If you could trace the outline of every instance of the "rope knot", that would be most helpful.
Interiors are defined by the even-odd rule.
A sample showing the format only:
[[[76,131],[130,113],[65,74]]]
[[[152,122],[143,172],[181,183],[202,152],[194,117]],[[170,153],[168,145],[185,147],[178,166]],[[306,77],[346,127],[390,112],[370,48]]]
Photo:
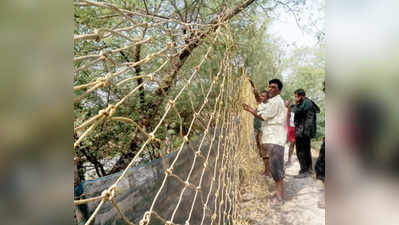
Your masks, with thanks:
[[[168,176],[170,176],[172,174],[172,170],[173,169],[169,168],[165,170],[165,174]]]
[[[170,100],[168,101],[170,105],[174,107],[175,105],[175,101],[174,100]]]
[[[108,114],[106,109],[101,109],[103,110],[100,110],[98,114],[100,115],[104,115],[107,116]]]
[[[100,51],[100,56],[104,57],[105,58],[109,55],[113,54],[112,53],[112,51],[110,50],[104,50]]]
[[[152,132],[148,134],[150,140],[156,139],[155,138],[154,132]]]
[[[102,39],[103,35],[103,33],[101,29],[95,29],[94,32],[95,36],[96,34],[95,41],[98,42]]]
[[[100,87],[105,87],[110,85],[110,79],[112,75],[112,73],[108,73],[103,77],[96,78],[98,79],[95,81],[101,84]]]
[[[105,116],[105,118],[109,118],[112,117],[113,113],[115,112],[116,108],[114,105],[110,105],[105,109],[100,110],[98,114],[102,116]]]
[[[168,42],[167,45],[168,47],[172,47],[176,44],[173,42]]]
[[[112,117],[112,116],[116,110],[116,107],[113,105],[109,105],[106,110],[107,112],[106,118],[107,117],[108,118]]]
[[[188,143],[189,141],[188,136],[186,134],[183,139],[184,139],[184,141]]]
[[[107,79],[104,77],[101,77],[97,78],[96,82],[100,83],[102,85],[99,87],[103,87],[106,86]]]
[[[152,81],[154,80],[154,73],[152,73],[148,75],[149,80]]]
[[[146,211],[148,212],[145,212],[143,218],[139,223],[141,225],[145,225],[149,223],[150,216],[150,212]]]
[[[111,186],[110,188],[103,191],[101,196],[106,200],[112,200],[114,198],[115,194],[115,188],[116,190],[115,186]]]
[[[215,78],[214,76],[213,83],[216,84],[217,83],[219,79],[218,80],[218,76],[216,76]]]

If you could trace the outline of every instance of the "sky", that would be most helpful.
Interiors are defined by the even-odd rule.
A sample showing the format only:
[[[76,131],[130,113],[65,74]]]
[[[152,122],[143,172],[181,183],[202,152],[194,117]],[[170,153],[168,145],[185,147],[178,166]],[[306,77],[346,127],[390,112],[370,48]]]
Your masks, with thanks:
[[[276,19],[272,21],[268,33],[273,36],[279,38],[286,44],[285,46],[288,51],[292,51],[294,47],[312,47],[316,45],[318,41],[316,37],[316,31],[322,29],[324,25],[324,19],[325,11],[319,9],[322,7],[324,0],[309,0],[306,4],[301,13],[297,15],[298,23],[294,16],[286,7],[282,6],[279,7],[275,15]]]
[[[324,0],[308,0],[302,8],[301,12],[296,14],[296,18],[286,7],[282,6],[278,7],[272,16],[274,17],[267,32],[273,37],[279,39],[283,43],[281,47],[285,52],[285,57],[288,57],[293,54],[294,50],[301,47],[314,47],[319,43],[316,35],[318,31],[324,30],[325,15],[325,11],[322,6],[325,5]],[[287,67],[282,73],[284,80],[293,72],[293,68]]]

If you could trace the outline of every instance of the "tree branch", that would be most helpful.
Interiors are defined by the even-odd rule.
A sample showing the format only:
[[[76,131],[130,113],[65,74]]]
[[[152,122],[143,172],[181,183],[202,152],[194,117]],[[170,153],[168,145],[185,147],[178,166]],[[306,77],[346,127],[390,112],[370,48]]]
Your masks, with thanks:
[[[160,86],[155,92],[159,99],[155,103],[155,107],[152,112],[154,112],[152,116],[156,115],[164,99],[162,96],[163,94],[168,92],[177,76],[178,73],[194,49],[200,45],[201,41],[218,28],[220,23],[222,23],[230,19],[248,7],[252,3],[256,0],[246,0],[239,5],[234,8],[230,8],[223,11],[210,22],[210,24],[215,24],[207,31],[200,32],[198,33],[194,33],[189,37],[185,39],[185,43],[190,43],[181,53],[172,60],[172,62],[175,62],[170,71],[163,79]]]
[[[149,12],[146,2],[146,0],[143,0],[144,5],[146,10],[146,13],[149,14]]]
[[[179,17],[182,22],[185,22],[185,20],[183,16],[177,7],[174,0],[170,0],[170,2],[176,11],[176,13],[177,13]]]

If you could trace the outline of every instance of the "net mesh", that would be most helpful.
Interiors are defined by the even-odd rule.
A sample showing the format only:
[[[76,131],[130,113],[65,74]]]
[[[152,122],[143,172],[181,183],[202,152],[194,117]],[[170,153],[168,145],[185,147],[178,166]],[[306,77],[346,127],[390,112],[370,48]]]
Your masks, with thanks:
[[[77,117],[74,123],[77,136],[73,146],[77,148],[101,126],[111,123],[124,123],[134,127],[144,137],[134,157],[123,171],[94,180],[82,182],[76,190],[74,204],[81,216],[80,222],[86,224],[231,224],[240,220],[239,209],[239,199],[240,177],[245,177],[244,163],[249,163],[246,159],[248,154],[253,154],[253,132],[251,128],[252,117],[241,111],[241,102],[254,103],[245,74],[235,63],[233,50],[234,46],[227,18],[219,17],[209,24],[184,23],[179,20],[156,17],[105,2],[81,1],[75,3],[75,10],[87,7],[97,11],[96,19],[112,16],[121,19],[119,24],[101,24],[101,28],[87,29],[84,22],[78,25],[74,36],[75,46],[74,68],[75,78],[75,104],[90,105],[90,99],[93,95],[100,96],[110,89],[118,90],[124,96],[108,97],[105,106],[97,111],[96,115],[82,119]],[[166,140],[159,131],[167,125],[166,121],[168,117],[176,117],[180,127],[187,123],[187,130],[180,129],[179,137],[184,141],[162,158],[138,166],[138,160],[148,149],[151,144],[158,143],[163,146]],[[132,98],[139,96],[143,89],[152,90],[156,97],[154,106],[159,117],[153,118],[153,125],[150,130],[138,120],[126,114],[121,109]],[[188,39],[186,34],[173,34],[166,37],[167,27],[173,25],[189,28],[192,36]],[[124,52],[146,45],[136,61],[123,61]],[[193,113],[188,118],[177,105],[188,97]],[[97,47],[92,51],[78,51],[80,45],[91,43]],[[218,69],[213,72],[206,71],[206,65],[216,63]],[[107,43],[120,43],[117,45],[107,45],[102,49],[97,46],[100,41]],[[83,82],[79,79],[83,73],[93,80]],[[201,135],[194,135],[194,127],[200,127]]]

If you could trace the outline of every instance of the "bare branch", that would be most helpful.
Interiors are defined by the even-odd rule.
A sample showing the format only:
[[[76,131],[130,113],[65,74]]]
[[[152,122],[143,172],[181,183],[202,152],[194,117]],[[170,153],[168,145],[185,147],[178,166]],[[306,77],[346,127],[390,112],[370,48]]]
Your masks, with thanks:
[[[149,11],[147,5],[146,0],[143,0],[144,5],[146,10],[146,13],[149,14]]]
[[[186,22],[184,19],[183,15],[181,13],[177,7],[175,1],[174,0],[170,0],[170,2],[176,11],[176,13],[177,13],[179,17],[182,22]]]
[[[289,4],[278,0],[275,0],[275,2],[282,5],[293,15],[297,25],[301,30],[303,29],[299,22],[298,16],[295,11],[296,10],[293,10]]]

